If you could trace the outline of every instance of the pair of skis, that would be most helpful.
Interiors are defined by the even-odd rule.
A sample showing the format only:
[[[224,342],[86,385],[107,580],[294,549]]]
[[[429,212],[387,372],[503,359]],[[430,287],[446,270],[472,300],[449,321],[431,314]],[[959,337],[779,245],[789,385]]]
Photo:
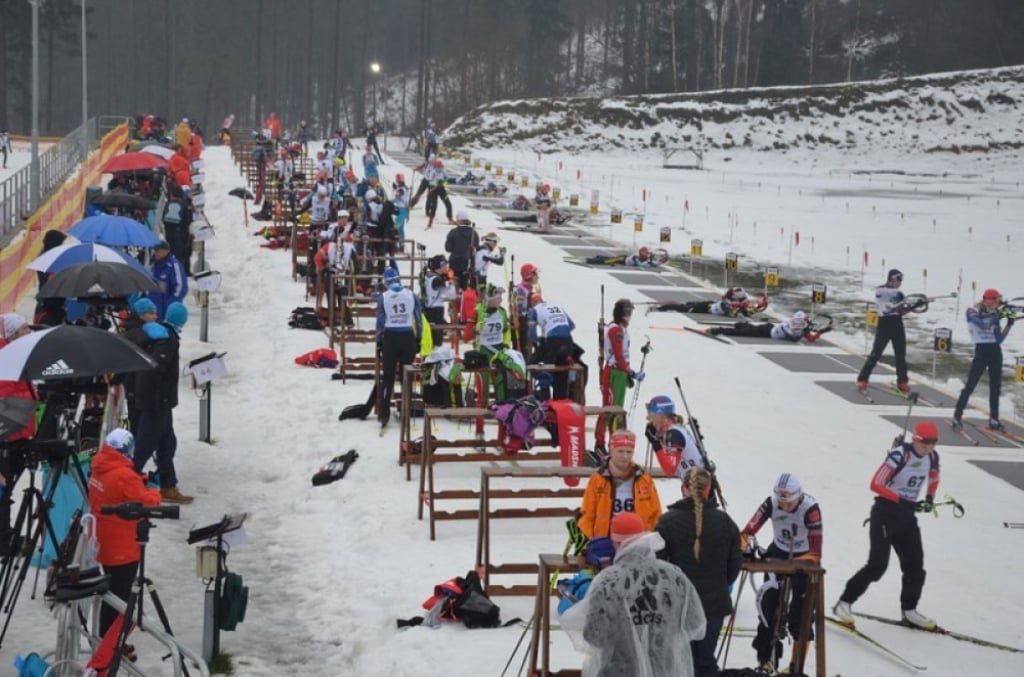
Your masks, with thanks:
[[[974,636],[950,630],[940,626],[930,629],[913,625],[903,620],[890,618],[859,612],[853,612],[857,617],[891,625],[903,627],[912,630],[945,636],[983,647],[1015,653],[1024,653],[1023,649],[1002,644]],[[845,623],[834,617],[825,617],[832,626],[843,630],[873,646],[898,662],[906,666],[919,671],[927,670],[926,666],[916,664],[878,640],[866,634],[853,625]]]
[[[984,427],[971,421],[950,419],[950,427],[959,435],[974,446],[978,446],[980,442],[976,434],[987,438],[989,441],[997,444],[1002,443],[1007,443],[1015,445],[1020,445],[1024,444],[1024,439],[1017,435],[1008,431],[1001,431],[990,428]],[[971,428],[971,432],[966,431],[969,426]]]

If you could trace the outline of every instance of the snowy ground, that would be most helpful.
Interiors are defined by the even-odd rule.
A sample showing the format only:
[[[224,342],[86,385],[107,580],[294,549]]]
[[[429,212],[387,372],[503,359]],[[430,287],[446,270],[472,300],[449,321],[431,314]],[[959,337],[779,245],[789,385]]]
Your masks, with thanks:
[[[441,522],[436,543],[428,540],[427,524],[415,520],[416,488],[397,465],[397,428],[379,439],[375,422],[336,422],[341,407],[365,400],[370,385],[358,380],[343,386],[326,372],[295,366],[292,357],[328,344],[321,333],[287,328],[289,310],[304,303],[300,284],[291,281],[288,252],[267,250],[242,225],[241,205],[226,192],[243,183],[224,148],[205,152],[209,217],[218,234],[208,245],[208,261],[225,276],[222,288],[211,300],[209,344],[198,342],[198,311],[184,331],[183,360],[223,350],[231,374],[213,387],[213,446],[197,442],[198,406],[183,378],[181,403],[176,412],[180,487],[198,497],[179,522],[161,522],[153,533],[148,570],[160,588],[176,633],[195,648],[200,644],[202,585],[193,575],[193,549],[184,543],[189,529],[247,510],[249,544],[237,547],[227,561],[251,589],[247,621],[221,638],[240,675],[257,677],[314,671],[335,675],[499,675],[522,628],[469,631],[458,628],[396,630],[395,619],[416,615],[436,584],[473,566],[475,525],[469,522]],[[655,243],[659,225],[682,226],[682,202],[690,200],[685,232],[673,231],[672,252],[682,253],[691,236],[704,239],[706,256],[736,251],[770,265],[788,266],[789,226],[801,230],[801,245],[793,250],[793,265],[817,268],[838,294],[860,294],[849,281],[865,248],[871,252],[866,287],[879,283],[887,266],[903,268],[908,292],[921,288],[917,272],[928,267],[928,292],[949,292],[963,267],[965,296],[972,280],[1016,296],[1021,279],[1013,250],[1022,245],[1020,169],[1009,156],[990,160],[892,157],[859,158],[863,169],[950,171],[950,177],[853,175],[840,156],[709,156],[704,174],[659,171],[660,155],[546,157],[538,167],[532,154],[487,155],[571,191],[602,190],[602,205],[641,210],[640,190],[648,189],[647,221],[637,245]],[[813,375],[788,372],[760,357],[748,346],[730,346],[679,332],[650,332],[655,345],[640,398],[673,393],[672,377],[680,376],[694,414],[699,417],[735,521],[745,523],[780,472],[795,472],[823,507],[828,604],[867,556],[868,482],[897,430],[877,415],[885,408],[853,406],[813,385]],[[943,488],[968,507],[964,520],[921,518],[928,573],[921,610],[953,629],[1024,648],[1024,628],[1016,619],[1024,599],[1016,574],[1024,548],[1019,532],[1002,529],[1003,520],[1019,521],[1020,491],[966,463],[971,458],[1014,460],[1019,451],[943,449]],[[563,251],[524,233],[500,231],[509,251],[540,266],[546,299],[566,305],[578,325],[577,337],[594,363],[599,284],[605,285],[610,302],[633,292],[606,272],[563,264]],[[1020,675],[1024,657],[894,627],[864,625],[864,629],[938,675]],[[531,561],[538,552],[560,552],[565,538],[560,520],[533,520],[497,525],[493,545],[500,560]],[[25,594],[0,657],[6,675],[14,652],[52,649],[55,626],[41,604]],[[906,671],[858,641],[831,630],[827,633],[829,674],[898,675]],[[857,609],[894,617],[899,612],[897,564],[857,604]],[[314,489],[309,479],[321,463],[353,446],[361,453],[346,479]],[[434,253],[442,251],[445,226],[424,232],[425,216],[417,210],[407,232]],[[477,487],[476,465],[466,468],[440,467],[436,473],[442,486]],[[504,618],[530,618],[533,602],[525,598],[498,598]],[[156,649],[140,638],[141,662],[155,674],[171,674]],[[636,313],[632,336],[645,336],[649,326],[690,321]],[[927,318],[965,333],[952,305],[936,305]],[[578,666],[567,639],[555,634],[555,666]],[[747,639],[734,641],[729,666],[754,663]],[[750,627],[756,623],[749,590],[741,604],[738,625]],[[658,487],[665,504],[678,497],[678,483],[665,480]],[[481,230],[498,224],[484,212],[472,213]],[[632,244],[630,220],[611,235]],[[1020,352],[1021,336],[1012,334],[1008,346]],[[730,235],[728,213],[736,212],[739,223]],[[863,340],[854,334],[844,340],[857,349]]]

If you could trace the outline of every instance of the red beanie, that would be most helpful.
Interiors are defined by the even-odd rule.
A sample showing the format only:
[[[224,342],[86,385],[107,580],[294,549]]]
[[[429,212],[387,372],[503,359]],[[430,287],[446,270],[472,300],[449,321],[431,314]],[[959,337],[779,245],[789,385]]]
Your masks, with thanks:
[[[618,546],[631,539],[645,532],[643,521],[636,513],[630,512],[620,512],[611,520],[611,538],[614,544]]]

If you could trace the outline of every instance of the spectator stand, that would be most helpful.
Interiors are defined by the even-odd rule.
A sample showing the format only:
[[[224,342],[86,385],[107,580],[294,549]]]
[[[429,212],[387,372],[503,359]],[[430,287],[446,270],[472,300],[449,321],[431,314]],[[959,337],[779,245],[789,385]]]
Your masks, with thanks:
[[[548,462],[552,465],[560,464],[561,458],[557,440],[545,439],[545,431],[541,431],[532,448],[510,456],[502,451],[497,438],[480,438],[474,433],[473,437],[449,440],[436,438],[433,434],[424,434],[420,459],[420,471],[417,518],[423,520],[425,506],[429,520],[430,540],[436,540],[436,522],[442,521],[479,519],[478,506],[471,509],[439,510],[437,505],[443,501],[480,501],[480,492],[475,489],[451,488],[439,490],[435,481],[434,465],[440,463],[521,463],[535,461]],[[494,420],[494,412],[485,408],[454,408],[446,409],[427,407],[424,411],[424,431],[433,431],[436,423],[469,419]],[[624,415],[625,411],[621,407],[586,406],[584,410],[586,416],[609,415]],[[555,422],[552,417],[548,422]]]

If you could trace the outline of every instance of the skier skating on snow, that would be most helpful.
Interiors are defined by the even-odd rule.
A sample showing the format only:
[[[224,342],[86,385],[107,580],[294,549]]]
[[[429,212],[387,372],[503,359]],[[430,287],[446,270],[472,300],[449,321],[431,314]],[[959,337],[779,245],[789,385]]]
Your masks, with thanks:
[[[937,425],[925,419],[915,426],[911,442],[899,442],[889,453],[872,478],[870,488],[876,495],[871,511],[869,531],[870,549],[867,563],[849,580],[833,611],[839,621],[854,625],[852,606],[873,582],[879,581],[887,569],[891,549],[897,553],[902,571],[901,603],[902,619],[908,624],[927,630],[936,629],[936,622],[916,611],[925,580],[923,547],[916,513],[934,512],[934,498],[940,483],[939,456],[935,448],[939,435]],[[925,500],[919,500],[920,492],[926,485]]]
[[[766,294],[760,293],[750,295],[741,287],[735,287],[727,289],[718,301],[660,302],[651,306],[650,311],[661,312],[673,311],[683,313],[699,313],[730,317],[743,316],[748,317],[766,309],[768,305],[768,298]]]
[[[954,416],[954,428],[962,429],[962,415],[969,399],[984,372],[988,370],[989,386],[989,425],[991,429],[1004,432],[1005,428],[999,419],[999,405],[1003,359],[1001,346],[1016,320],[1016,312],[1002,310],[1000,306],[1002,298],[998,291],[990,288],[985,290],[981,302],[966,310],[966,320],[971,340],[976,347],[967,379],[957,401]],[[1007,321],[1001,328],[1000,320],[1005,317]]]
[[[773,539],[763,555],[768,559],[807,559],[819,564],[821,558],[823,535],[820,509],[814,497],[803,492],[799,479],[791,473],[783,473],[775,482],[772,494],[763,501],[741,532],[741,543],[744,550],[748,550],[750,539],[771,519],[773,530]],[[802,621],[802,610],[808,582],[806,575],[785,576],[766,574],[765,581],[758,591],[756,600],[759,619],[756,636],[752,644],[756,651],[759,665],[770,664],[773,669],[777,667],[783,651],[782,640],[785,636],[785,627],[793,638],[798,636]],[[788,609],[779,610],[782,594],[787,584],[791,594]],[[798,661],[794,653],[790,667],[790,674],[796,674],[795,665]],[[813,639],[813,625],[809,639]]]
[[[752,323],[744,320],[737,322],[731,326],[712,327],[707,330],[708,335],[717,335],[765,338],[795,342],[806,340],[810,343],[817,341],[821,335],[832,330],[831,320],[821,326],[812,322],[805,311],[798,310],[786,321],[778,323],[765,322],[759,323]]]
[[[897,387],[904,392],[910,391],[906,360],[906,338],[902,315],[915,310],[915,305],[905,303],[906,296],[900,290],[903,278],[902,272],[897,269],[892,269],[888,272],[886,284],[876,288],[875,294],[879,315],[875,338],[872,349],[857,378],[857,388],[863,392],[867,391],[869,377],[888,344],[892,342],[897,378]],[[922,300],[917,302],[927,305],[927,301]]]

